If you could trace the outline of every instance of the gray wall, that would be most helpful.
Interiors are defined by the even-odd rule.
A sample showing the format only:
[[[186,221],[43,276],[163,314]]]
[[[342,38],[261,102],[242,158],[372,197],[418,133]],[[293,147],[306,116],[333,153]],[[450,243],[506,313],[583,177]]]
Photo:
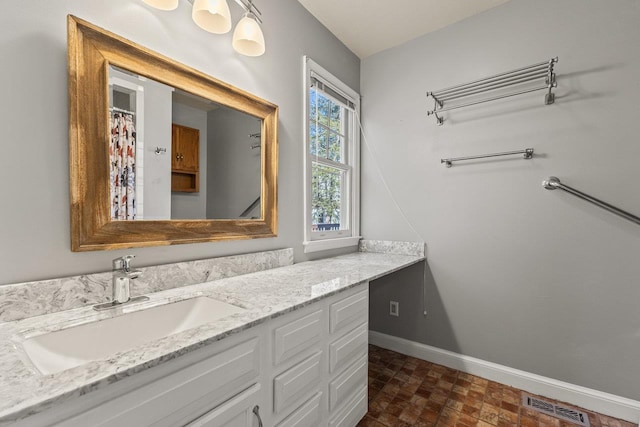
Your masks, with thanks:
[[[210,131],[208,144],[209,186],[206,210],[207,218],[237,218],[260,196],[261,186],[261,149],[251,149],[251,145],[261,140],[249,138],[248,134],[261,133],[261,122],[254,117],[228,108],[219,108],[208,113],[208,124]],[[260,217],[260,210],[256,208],[256,215]]]
[[[170,218],[171,214],[171,160],[170,156],[171,146],[171,100],[174,89],[159,82],[148,79],[139,83],[144,89],[144,120],[142,128],[137,130],[142,133],[144,146],[143,181],[144,194],[143,205],[143,220],[160,220]],[[167,154],[155,154],[156,147],[167,148]]]
[[[207,158],[208,148],[207,143],[208,135],[207,112],[196,108],[180,104],[174,102],[172,106],[172,123],[178,124],[199,130],[199,191],[194,193],[178,192],[171,192],[171,219],[202,219],[206,218],[207,192]]]
[[[421,271],[414,269],[376,283],[385,288],[377,292],[372,285],[372,328],[489,361],[635,399],[640,399],[640,382],[637,375],[640,350],[640,227],[565,193],[542,189],[541,181],[554,174],[568,184],[640,216],[639,166],[640,100],[640,3],[636,0],[514,0],[502,6],[397,47],[364,59],[361,66],[362,107],[367,143],[363,148],[362,207],[362,234],[371,239],[426,240],[428,249],[427,292],[429,313],[425,319],[419,306],[400,307],[399,321],[388,318],[388,299],[408,300],[420,294]],[[544,107],[542,92],[444,114],[447,121],[439,128],[425,113],[431,106],[424,93],[559,56],[557,102]],[[522,149],[534,146],[537,155],[534,160],[508,159],[459,163],[448,169],[440,165],[440,158]],[[398,206],[384,188],[383,177]]]
[[[302,56],[307,54],[355,89],[359,89],[359,59],[348,50],[295,0],[260,1],[258,5],[263,15],[267,54],[256,59],[235,54],[231,46],[231,34],[213,36],[193,24],[188,0],[182,0],[178,10],[171,12],[158,11],[145,6],[142,1],[122,0],[109,1],[63,0],[55,1],[24,0],[4,3],[0,21],[0,79],[6,83],[0,108],[3,126],[2,141],[5,148],[10,147],[11,155],[0,169],[0,192],[3,198],[0,213],[0,284],[49,278],[108,270],[113,258],[129,253],[137,255],[136,264],[142,266],[292,246],[297,261],[303,260],[302,115]],[[70,232],[68,176],[68,127],[66,14],[74,14],[140,44],[273,102],[280,106],[279,141],[279,229],[277,238],[83,253],[71,253],[70,248]],[[241,17],[240,9],[230,1],[234,23]]]

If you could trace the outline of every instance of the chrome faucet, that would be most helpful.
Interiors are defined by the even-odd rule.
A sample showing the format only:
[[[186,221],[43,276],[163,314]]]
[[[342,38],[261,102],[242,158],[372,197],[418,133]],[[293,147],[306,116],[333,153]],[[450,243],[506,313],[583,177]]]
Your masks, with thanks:
[[[113,303],[120,304],[130,301],[130,286],[131,280],[137,278],[141,273],[141,271],[131,269],[131,262],[135,255],[128,255],[123,257],[117,258],[112,261],[113,268],[112,285],[113,285],[112,289]]]
[[[94,310],[102,310],[114,307],[120,305],[135,302],[145,301],[150,298],[142,296],[131,298],[130,293],[130,288],[131,280],[135,279],[140,276],[142,272],[131,268],[131,262],[135,255],[128,255],[123,257],[117,258],[112,261],[112,301],[94,306]]]

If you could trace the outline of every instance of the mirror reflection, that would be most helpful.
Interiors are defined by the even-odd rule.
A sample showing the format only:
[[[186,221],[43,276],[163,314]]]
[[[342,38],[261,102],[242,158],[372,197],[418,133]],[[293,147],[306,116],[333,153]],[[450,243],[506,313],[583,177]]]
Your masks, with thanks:
[[[110,65],[109,72],[110,192],[111,220],[221,219],[260,218],[261,164],[261,120],[255,117],[170,86]]]

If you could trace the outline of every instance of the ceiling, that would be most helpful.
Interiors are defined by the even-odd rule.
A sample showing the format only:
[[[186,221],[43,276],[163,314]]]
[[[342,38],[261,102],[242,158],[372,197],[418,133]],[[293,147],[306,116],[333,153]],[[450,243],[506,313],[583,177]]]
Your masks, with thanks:
[[[334,34],[352,51],[361,58],[401,44],[425,34],[439,29],[507,2],[507,0],[344,0],[298,0],[303,6]]]

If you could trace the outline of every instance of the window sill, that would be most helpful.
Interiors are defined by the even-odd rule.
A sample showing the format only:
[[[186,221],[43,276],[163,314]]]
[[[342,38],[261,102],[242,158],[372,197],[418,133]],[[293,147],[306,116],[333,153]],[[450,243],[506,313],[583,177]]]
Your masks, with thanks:
[[[361,238],[359,235],[355,237],[347,237],[331,239],[308,241],[303,242],[304,248],[304,253],[310,253],[353,246],[357,246]]]

